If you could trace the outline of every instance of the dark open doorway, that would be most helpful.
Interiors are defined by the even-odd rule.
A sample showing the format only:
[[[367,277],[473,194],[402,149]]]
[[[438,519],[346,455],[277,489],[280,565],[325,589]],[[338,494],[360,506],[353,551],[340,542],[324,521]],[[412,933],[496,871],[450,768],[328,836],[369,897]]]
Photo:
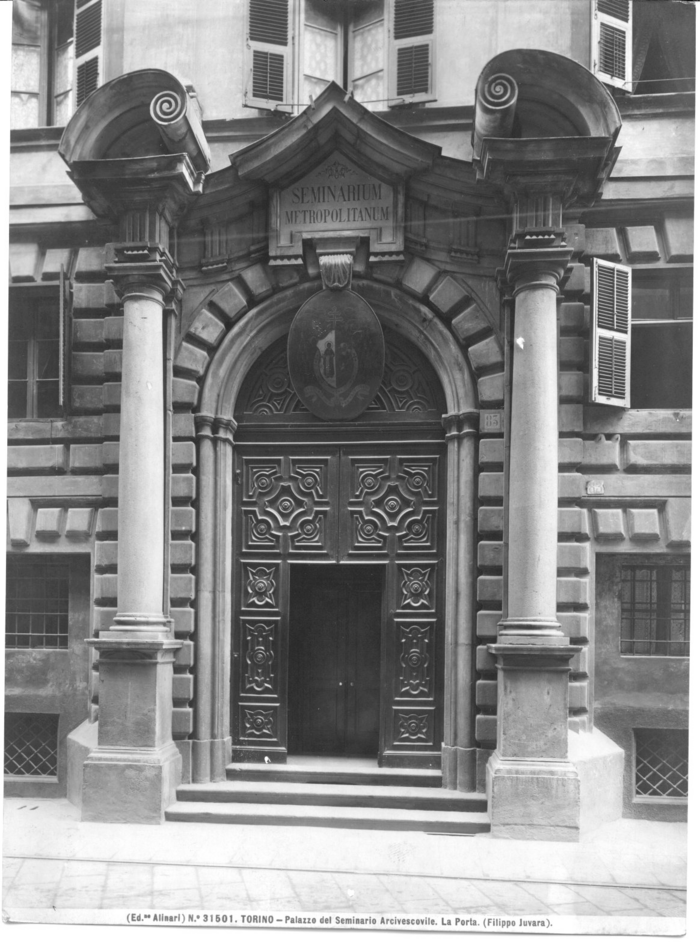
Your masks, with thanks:
[[[289,753],[355,756],[377,756],[379,748],[381,648],[384,567],[357,565],[300,565],[290,567],[289,702]]]

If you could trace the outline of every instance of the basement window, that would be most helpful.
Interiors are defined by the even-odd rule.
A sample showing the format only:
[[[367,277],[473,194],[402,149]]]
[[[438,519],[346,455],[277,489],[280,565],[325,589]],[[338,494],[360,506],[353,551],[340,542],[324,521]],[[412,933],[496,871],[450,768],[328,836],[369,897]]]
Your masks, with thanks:
[[[637,799],[688,800],[688,729],[634,729],[635,749],[635,795]]]
[[[58,774],[58,734],[59,714],[19,713],[6,713],[5,718],[4,737],[4,772],[5,776],[56,778]]]

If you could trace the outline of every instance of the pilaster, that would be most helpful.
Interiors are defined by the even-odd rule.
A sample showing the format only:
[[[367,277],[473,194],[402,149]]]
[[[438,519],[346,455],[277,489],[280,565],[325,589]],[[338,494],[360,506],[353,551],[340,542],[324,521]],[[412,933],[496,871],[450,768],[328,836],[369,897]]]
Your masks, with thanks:
[[[474,580],[466,575],[473,572],[475,563],[473,542],[471,538],[471,521],[464,510],[474,504],[475,457],[479,412],[453,413],[442,417],[446,437],[449,490],[447,496],[446,570],[445,629],[445,666],[444,740],[442,747],[443,787],[467,792],[476,791],[476,750],[472,680],[474,675],[473,650]]]

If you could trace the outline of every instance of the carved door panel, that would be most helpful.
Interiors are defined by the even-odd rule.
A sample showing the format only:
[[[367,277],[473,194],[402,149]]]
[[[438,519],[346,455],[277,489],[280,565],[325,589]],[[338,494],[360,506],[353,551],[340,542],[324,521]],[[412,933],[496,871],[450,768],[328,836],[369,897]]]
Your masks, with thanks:
[[[441,457],[434,447],[414,445],[407,452],[398,448],[381,452],[351,447],[340,450],[340,560],[381,558],[387,560],[386,577],[385,626],[383,634],[381,762],[400,765],[419,753],[433,765],[439,764],[442,736],[442,633],[437,629],[443,620],[442,601],[443,560],[438,556],[442,524],[440,501],[442,468]]]
[[[409,765],[419,753],[426,764],[439,765],[441,736],[442,658],[442,561],[438,554],[442,533],[440,502],[442,468],[439,446],[419,443],[406,445],[300,446],[287,454],[262,446],[240,447],[237,457],[234,533],[236,576],[233,581],[233,710],[234,760],[264,755],[282,762],[287,751],[288,674],[298,684],[293,652],[289,652],[290,568],[312,563],[328,564],[311,568],[320,575],[306,593],[320,611],[332,605],[334,580],[339,570],[366,568],[361,565],[335,567],[334,562],[381,565],[384,576],[379,651],[367,641],[348,648],[347,634],[363,639],[364,623],[377,617],[356,608],[363,593],[335,587],[335,598],[344,598],[333,632],[342,636],[346,672],[355,658],[354,676],[335,677],[335,688],[320,680],[314,695],[339,717],[343,740],[359,750],[368,749],[370,718],[380,714],[380,763]],[[333,645],[312,626],[319,651]],[[380,694],[372,685],[379,671]],[[337,688],[342,680],[344,693],[340,700]],[[330,676],[334,666],[319,671]],[[372,705],[380,695],[379,710]]]
[[[233,579],[234,631],[233,635],[232,704],[233,757],[246,759],[262,754],[281,761],[286,754],[287,648],[290,560],[298,559],[335,561],[337,557],[337,450],[317,449],[282,455],[273,449],[256,448],[252,454],[240,453],[237,459],[236,480],[236,511],[234,515],[234,543],[238,578]]]
[[[383,567],[335,567],[293,566],[292,570],[290,600],[289,727],[289,749],[292,754],[377,755],[379,742],[380,702],[380,654],[382,619]]]

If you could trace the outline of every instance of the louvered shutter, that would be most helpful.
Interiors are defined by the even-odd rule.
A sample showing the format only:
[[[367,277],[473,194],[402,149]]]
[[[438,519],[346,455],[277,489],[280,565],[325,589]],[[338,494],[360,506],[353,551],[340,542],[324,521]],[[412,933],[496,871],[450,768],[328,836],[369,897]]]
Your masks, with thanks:
[[[435,85],[433,61],[434,0],[393,0],[393,43],[392,56],[393,87],[392,94],[399,102],[397,103],[435,99]]]
[[[591,402],[629,408],[630,396],[631,268],[595,259],[593,263],[592,296],[591,391]]]
[[[102,0],[77,0],[75,16],[75,35],[76,108],[102,83]]]
[[[604,83],[631,90],[632,72],[632,0],[594,0],[593,7],[592,41],[591,48],[593,73]]]
[[[247,70],[244,105],[253,108],[291,111],[290,76],[290,19],[289,0],[248,0]]]
[[[63,265],[61,264],[59,278],[59,392],[58,399],[59,405],[65,408],[70,401],[69,371],[68,366],[70,358],[71,338],[72,300],[71,284]]]

